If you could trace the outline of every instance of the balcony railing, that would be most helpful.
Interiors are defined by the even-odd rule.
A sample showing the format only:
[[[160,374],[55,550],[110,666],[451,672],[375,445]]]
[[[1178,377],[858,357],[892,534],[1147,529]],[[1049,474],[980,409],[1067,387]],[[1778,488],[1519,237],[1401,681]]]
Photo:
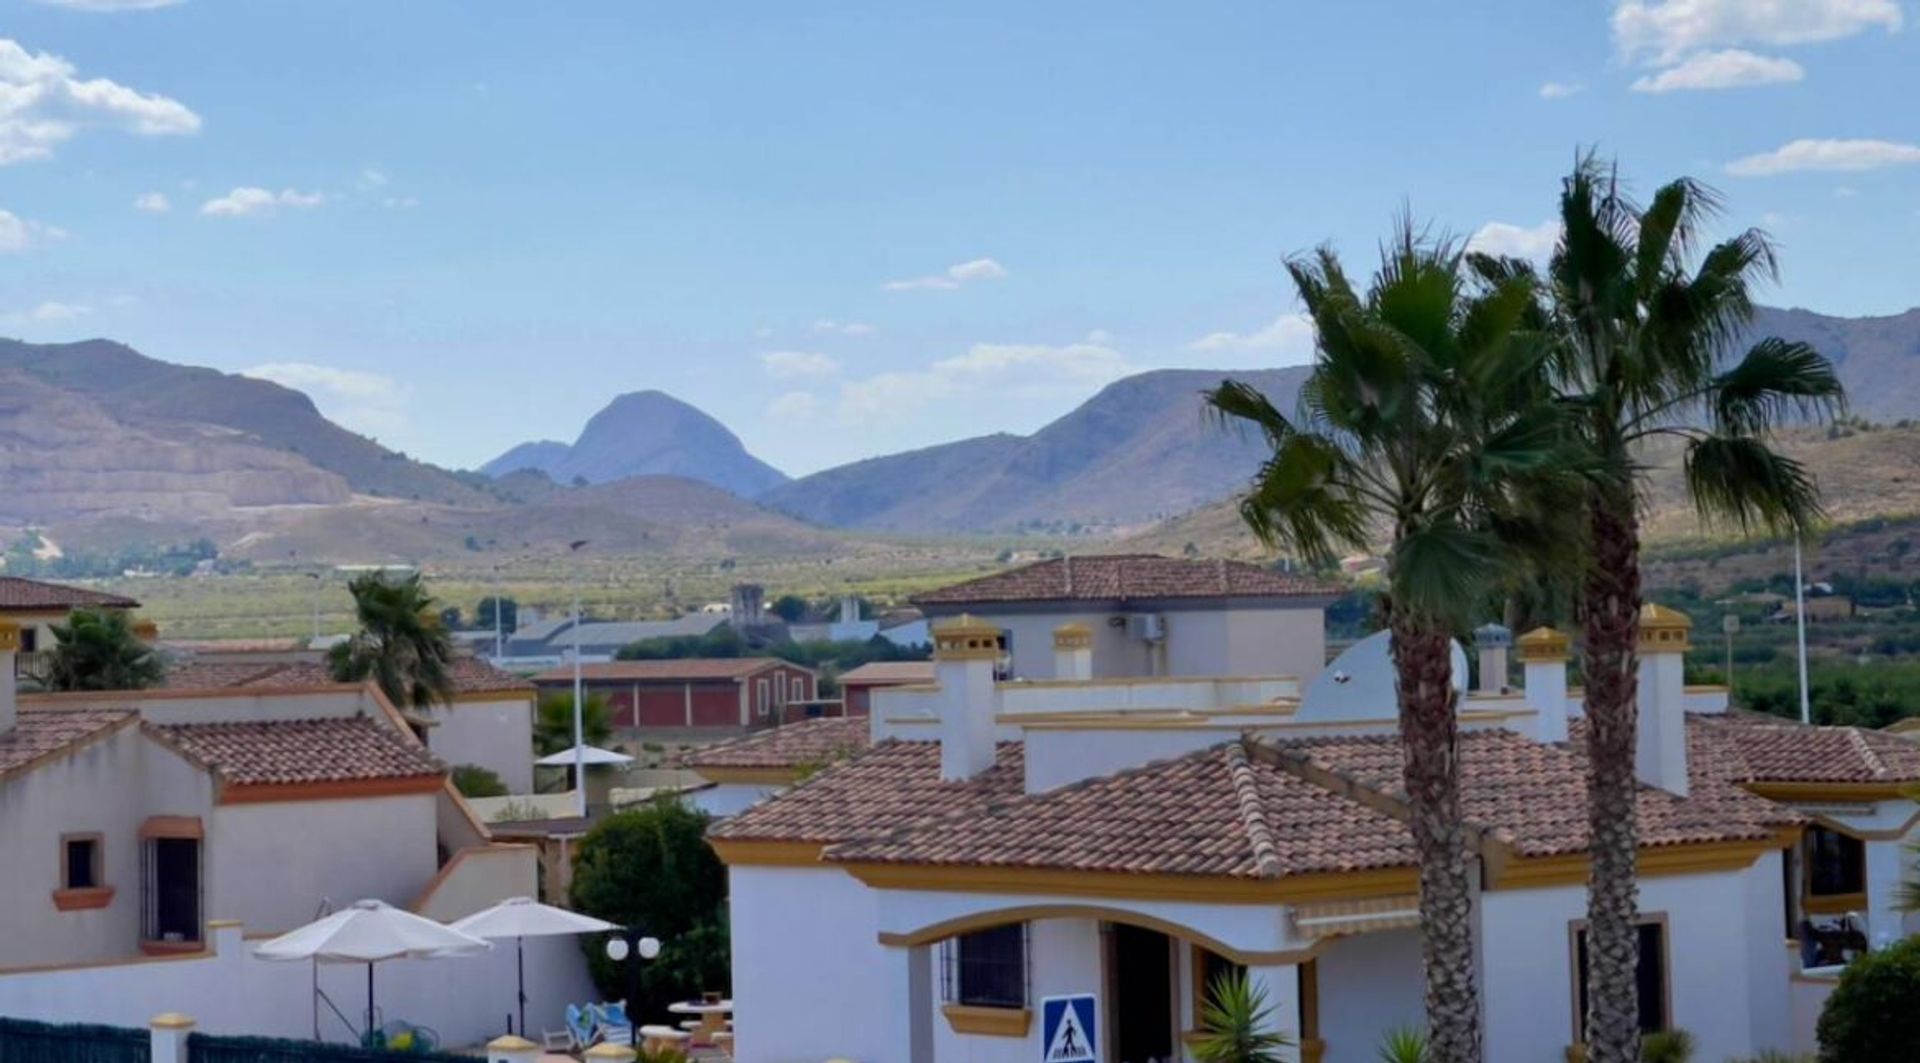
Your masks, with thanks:
[[[52,661],[52,651],[26,651],[15,654],[15,680],[23,679],[43,682],[50,676]]]

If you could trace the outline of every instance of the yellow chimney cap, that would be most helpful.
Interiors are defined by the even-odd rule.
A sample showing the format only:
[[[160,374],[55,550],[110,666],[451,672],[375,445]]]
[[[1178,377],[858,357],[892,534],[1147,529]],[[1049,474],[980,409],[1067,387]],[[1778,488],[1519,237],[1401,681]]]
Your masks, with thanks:
[[[1571,656],[1571,637],[1549,626],[1541,626],[1523,634],[1515,640],[1516,656],[1523,662],[1545,662],[1566,661]]]
[[[955,618],[935,623],[932,627],[935,661],[996,660],[1002,655],[1001,642],[1001,630],[996,626],[969,614],[963,614]]]
[[[1641,608],[1638,620],[1637,650],[1641,653],[1684,653],[1690,649],[1691,620],[1685,613],[1648,601]]]
[[[1066,622],[1053,629],[1053,645],[1056,650],[1088,648],[1092,647],[1093,635],[1092,629],[1086,625],[1075,622]]]
[[[0,619],[0,652],[18,652],[21,647],[21,637],[22,629],[21,625],[4,619]]]

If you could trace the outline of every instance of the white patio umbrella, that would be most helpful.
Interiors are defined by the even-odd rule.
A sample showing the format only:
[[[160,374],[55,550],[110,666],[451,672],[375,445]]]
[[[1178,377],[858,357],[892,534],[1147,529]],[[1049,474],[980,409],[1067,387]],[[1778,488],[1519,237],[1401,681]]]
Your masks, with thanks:
[[[516,943],[516,964],[518,979],[518,996],[519,1034],[526,1036],[524,968],[524,937],[578,935],[619,929],[616,924],[564,909],[540,903],[529,897],[515,897],[450,924],[451,928],[474,937],[486,939],[514,939]]]
[[[535,765],[573,767],[577,762],[589,766],[602,765],[623,765],[633,763],[633,758],[619,752],[589,745],[577,746],[539,758],[535,761]],[[577,748],[581,757],[576,761],[575,754]]]
[[[491,949],[490,942],[377,900],[361,900],[346,908],[256,946],[253,953],[263,960],[367,963],[367,1030],[372,1032],[374,1012],[374,965],[379,961],[403,958],[436,958],[471,955]]]

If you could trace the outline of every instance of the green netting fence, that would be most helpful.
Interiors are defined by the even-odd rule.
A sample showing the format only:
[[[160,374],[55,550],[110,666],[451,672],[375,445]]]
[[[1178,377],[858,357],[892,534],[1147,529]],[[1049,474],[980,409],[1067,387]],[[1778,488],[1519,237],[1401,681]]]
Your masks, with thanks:
[[[87,1024],[54,1024],[0,1017],[0,1061],[7,1063],[150,1063],[150,1035],[148,1030]]]
[[[263,1037],[205,1035],[196,1033],[188,1038],[188,1063],[476,1063],[474,1057],[442,1052],[371,1049],[357,1046]]]

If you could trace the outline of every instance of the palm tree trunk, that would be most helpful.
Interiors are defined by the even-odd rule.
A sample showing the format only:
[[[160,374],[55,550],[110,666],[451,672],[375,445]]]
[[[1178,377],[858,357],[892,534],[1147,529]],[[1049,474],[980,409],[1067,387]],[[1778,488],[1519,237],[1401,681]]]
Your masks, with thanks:
[[[1411,829],[1420,862],[1420,906],[1430,1063],[1479,1063],[1483,1055],[1474,947],[1473,904],[1464,827],[1460,812],[1457,715],[1451,676],[1451,641],[1447,635],[1395,616],[1391,644],[1398,691],[1405,780],[1411,810]]]
[[[1591,863],[1587,939],[1588,1010],[1585,1033],[1589,1063],[1638,1063],[1640,1056],[1637,985],[1637,804],[1636,751],[1637,711],[1637,621],[1641,602],[1637,518],[1631,493],[1595,491],[1589,501],[1592,560],[1585,577],[1582,597],[1584,698],[1588,742]]]

